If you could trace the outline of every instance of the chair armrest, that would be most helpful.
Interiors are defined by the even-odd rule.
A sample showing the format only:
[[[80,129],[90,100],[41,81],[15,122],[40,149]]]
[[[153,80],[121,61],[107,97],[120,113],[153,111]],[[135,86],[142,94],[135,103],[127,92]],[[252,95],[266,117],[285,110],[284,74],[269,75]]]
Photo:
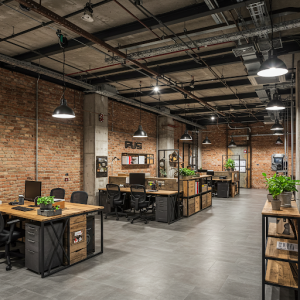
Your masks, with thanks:
[[[9,237],[6,243],[6,244],[10,244],[11,242],[11,240],[15,226],[16,222],[17,223],[21,221],[18,219],[13,219],[15,220],[8,221],[7,224],[10,225]]]
[[[14,219],[7,222],[8,226],[9,225],[20,222],[20,220],[18,219]]]

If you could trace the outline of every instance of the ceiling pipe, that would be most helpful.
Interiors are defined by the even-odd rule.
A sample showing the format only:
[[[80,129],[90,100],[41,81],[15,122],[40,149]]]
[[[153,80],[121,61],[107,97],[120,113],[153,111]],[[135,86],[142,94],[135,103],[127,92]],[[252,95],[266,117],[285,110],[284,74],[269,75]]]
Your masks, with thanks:
[[[139,62],[128,57],[128,55],[123,53],[92,34],[84,30],[78,26],[63,18],[48,9],[37,3],[31,0],[15,0],[19,3],[24,5],[29,8],[33,11],[45,17],[66,28],[74,33],[83,37],[111,52],[123,59],[123,63],[127,61],[135,65],[155,77],[161,79],[158,81],[165,83],[170,84],[170,79],[163,75],[147,67]],[[185,94],[189,97],[195,100],[214,111],[216,111],[216,108],[206,102],[180,86],[175,85],[171,86],[176,90]],[[225,116],[226,115],[220,112],[215,112],[221,115]]]
[[[150,49],[142,51],[135,52],[128,54],[128,58],[133,59],[146,58],[154,55],[158,55],[163,53],[167,53],[187,49],[186,44],[190,47],[203,47],[215,44],[227,42],[232,42],[260,35],[261,34],[269,34],[272,30],[272,26],[263,26],[265,27],[251,29],[237,32],[210,37],[193,41],[188,41],[185,43],[181,43],[155,48]],[[279,32],[296,28],[300,28],[300,18],[293,20],[284,22],[274,25],[274,32]],[[105,61],[108,63],[119,61],[122,59],[114,56],[114,59],[108,58],[107,57]]]
[[[65,77],[65,81],[73,85],[83,88],[89,92],[93,92],[127,104],[136,107],[140,107],[140,103],[132,99],[127,98],[117,94],[101,89],[97,86],[92,85],[69,77]],[[63,75],[53,71],[44,68],[39,66],[34,65],[28,62],[20,61],[2,54],[0,54],[0,61],[15,66],[34,72],[38,74],[48,76],[54,78],[58,80],[63,81]],[[142,109],[161,115],[165,116],[170,117],[180,122],[202,129],[204,128],[203,126],[191,121],[187,120],[176,115],[173,115],[165,111],[147,105],[142,103],[141,106]]]
[[[249,131],[250,132],[251,132],[251,128],[249,127],[240,127],[242,128],[234,127],[235,128],[230,127],[229,123],[228,125],[229,129],[235,130],[239,130],[248,129]]]

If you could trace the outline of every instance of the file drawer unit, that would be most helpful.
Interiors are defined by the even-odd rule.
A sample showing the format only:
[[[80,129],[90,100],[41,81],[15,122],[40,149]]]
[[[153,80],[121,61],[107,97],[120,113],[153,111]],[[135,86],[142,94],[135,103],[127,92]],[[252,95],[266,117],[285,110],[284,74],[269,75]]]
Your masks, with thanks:
[[[41,274],[42,272],[42,268],[40,263],[42,246],[41,227],[39,224],[27,223],[25,225],[25,267],[34,272]],[[60,266],[63,261],[63,250],[59,247],[54,253],[52,262],[50,267],[51,257],[57,243],[54,231],[50,224],[46,224],[44,228],[44,264],[43,262],[44,269],[43,271]],[[62,236],[63,225],[62,221],[52,224],[58,236]],[[60,240],[62,244],[62,237]]]
[[[172,203],[177,200],[177,197],[167,197],[157,196],[155,201],[156,203],[156,212],[155,210],[156,221],[160,222],[169,223],[175,220],[174,212],[174,209],[172,209]]]
[[[208,180],[212,180],[212,175],[203,175],[199,177],[193,177],[189,179],[182,179],[183,193],[183,216],[188,217],[212,205],[211,191],[211,187],[208,186]]]

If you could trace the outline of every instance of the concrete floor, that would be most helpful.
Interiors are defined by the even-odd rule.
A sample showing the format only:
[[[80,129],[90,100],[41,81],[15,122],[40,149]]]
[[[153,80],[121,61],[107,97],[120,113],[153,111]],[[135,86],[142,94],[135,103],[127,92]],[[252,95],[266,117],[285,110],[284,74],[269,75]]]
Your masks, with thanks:
[[[0,299],[24,299],[37,300],[41,299],[64,300],[70,299],[141,300],[239,300],[246,299],[257,300],[261,299],[261,211],[265,201],[266,192],[262,190],[249,190],[243,189],[238,197],[226,199],[213,198],[213,207],[190,217],[170,225],[159,223],[153,221],[146,225],[141,222],[130,224],[124,217],[117,221],[111,216],[104,223],[104,254],[72,267],[45,279],[41,279],[35,274],[25,269],[22,261],[9,272],[5,272],[5,264],[0,264]],[[267,300],[273,300],[282,299],[287,300],[294,299],[288,290],[267,287]]]

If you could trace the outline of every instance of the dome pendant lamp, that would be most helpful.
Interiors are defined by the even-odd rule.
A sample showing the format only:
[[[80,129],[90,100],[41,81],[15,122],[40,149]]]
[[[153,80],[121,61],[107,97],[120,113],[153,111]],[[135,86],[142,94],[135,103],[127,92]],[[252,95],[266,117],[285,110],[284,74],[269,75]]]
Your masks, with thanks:
[[[63,65],[63,94],[61,100],[60,106],[57,107],[54,111],[52,115],[52,117],[57,118],[66,119],[75,118],[75,114],[73,110],[67,105],[67,102],[65,98],[65,88],[66,90],[65,83],[65,73],[64,69],[65,63],[65,56],[64,47],[63,50],[63,58],[64,56]]]
[[[284,135],[282,131],[278,130],[273,132],[275,133],[272,135]]]
[[[233,136],[230,143],[228,146],[228,148],[233,148],[237,147],[237,146],[234,141],[233,138]]]
[[[193,140],[191,136],[192,135],[189,135],[187,128],[184,133],[181,137],[180,140],[185,141],[189,141]],[[185,118],[186,116],[186,106],[185,108]],[[187,96],[188,95],[184,95],[186,99]]]
[[[273,100],[271,100],[268,104],[266,108],[268,110],[281,110],[285,109],[285,105],[284,104],[280,98],[280,94],[279,96],[277,92],[273,94]]]
[[[276,118],[275,123],[271,128],[271,130],[275,130],[278,131],[279,129],[279,131],[284,129],[282,125],[280,124],[278,118],[277,120]]]
[[[137,131],[134,133],[133,137],[139,138],[143,138],[148,137],[146,132],[142,129],[141,120],[141,82],[140,84],[140,124]]]
[[[283,142],[279,136],[278,139],[276,141],[276,145],[282,145],[283,143]]]
[[[272,35],[271,39],[272,47],[269,53],[269,55],[268,59],[264,62],[262,64],[257,74],[258,75],[264,77],[271,77],[280,76],[285,74],[289,72],[284,62],[278,58],[275,52],[273,44],[273,21],[272,0],[270,0],[270,9],[271,15],[270,17],[271,21]]]
[[[202,144],[208,144],[206,145],[211,144],[211,142],[208,138],[207,135],[206,137],[203,141]]]

